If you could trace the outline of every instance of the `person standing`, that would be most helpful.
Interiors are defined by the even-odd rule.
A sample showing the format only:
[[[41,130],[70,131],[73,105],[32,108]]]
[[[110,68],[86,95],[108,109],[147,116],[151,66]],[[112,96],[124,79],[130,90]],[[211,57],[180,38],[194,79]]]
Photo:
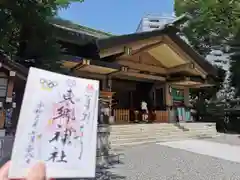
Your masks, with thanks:
[[[146,122],[148,119],[148,112],[147,103],[143,100],[141,103],[142,116],[142,120]]]

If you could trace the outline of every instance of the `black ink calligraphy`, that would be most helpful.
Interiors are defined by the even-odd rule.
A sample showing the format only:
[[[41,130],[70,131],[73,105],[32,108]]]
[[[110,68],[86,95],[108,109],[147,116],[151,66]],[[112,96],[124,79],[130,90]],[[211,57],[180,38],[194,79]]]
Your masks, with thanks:
[[[86,88],[85,92],[84,107],[84,112],[83,110],[81,121],[86,121],[88,124],[90,117],[90,113],[91,113],[90,109],[92,104],[92,98],[94,94],[95,91],[94,90],[93,85],[89,84]]]
[[[43,109],[44,106],[42,102],[40,102],[37,106],[36,110],[34,111],[35,115],[34,121],[32,125],[32,130],[29,134],[30,138],[29,136],[29,141],[28,145],[26,149],[25,160],[26,163],[30,163],[31,160],[34,156],[34,145],[36,141],[37,138],[42,136],[38,135],[37,134],[37,126],[39,122],[41,113],[42,113]]]
[[[77,131],[76,127],[74,127],[74,123],[76,119],[75,114],[75,104],[73,91],[69,88],[66,93],[62,96],[63,100],[60,101],[60,102],[55,105],[56,106],[53,119],[53,124],[58,128],[55,128],[55,131],[52,138],[49,141],[49,143],[57,142],[61,144],[61,146],[55,147],[53,152],[51,153],[50,154],[50,158],[48,158],[48,161],[52,161],[62,163],[67,163],[67,155],[64,149],[72,145],[72,139],[74,139],[73,135],[76,135]],[[56,161],[54,160],[57,159]]]
[[[54,132],[54,137],[50,140],[49,141],[50,143],[54,141],[58,141],[60,137],[61,131],[61,125],[57,125],[57,129],[55,133]]]
[[[66,155],[65,153],[62,149],[61,153],[60,160],[58,160],[58,162],[62,162],[67,163],[66,159],[65,161]]]
[[[72,103],[73,105],[74,103],[73,99],[74,95],[71,89],[70,89],[66,91],[68,92],[64,94],[63,93],[63,97],[64,101],[68,101]]]
[[[51,155],[49,159],[46,161],[50,161],[55,162],[55,161],[58,156],[58,150],[55,146],[54,149],[52,153],[49,155]]]

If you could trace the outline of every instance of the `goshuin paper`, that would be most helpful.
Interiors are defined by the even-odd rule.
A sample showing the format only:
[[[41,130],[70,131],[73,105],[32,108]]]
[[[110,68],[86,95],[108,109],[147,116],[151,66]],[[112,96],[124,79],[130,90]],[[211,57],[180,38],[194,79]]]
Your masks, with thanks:
[[[12,161],[9,173],[9,178],[22,178],[26,177],[29,168],[37,162],[41,161],[45,162],[47,169],[47,177],[52,178],[70,178],[95,177],[96,157],[96,141],[99,86],[99,81],[72,77],[34,68],[30,68],[21,109],[12,155]]]

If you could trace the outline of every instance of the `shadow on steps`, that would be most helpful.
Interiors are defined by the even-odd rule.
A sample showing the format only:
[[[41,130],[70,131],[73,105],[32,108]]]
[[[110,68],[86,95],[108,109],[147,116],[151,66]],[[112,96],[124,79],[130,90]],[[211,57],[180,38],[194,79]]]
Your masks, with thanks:
[[[183,125],[180,125],[180,123],[174,123],[174,127],[175,126],[184,131],[189,131],[189,129],[184,127]]]

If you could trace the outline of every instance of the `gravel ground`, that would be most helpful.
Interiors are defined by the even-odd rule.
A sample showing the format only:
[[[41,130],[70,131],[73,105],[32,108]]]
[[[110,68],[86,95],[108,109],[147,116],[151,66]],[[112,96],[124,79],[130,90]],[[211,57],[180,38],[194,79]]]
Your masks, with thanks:
[[[116,175],[111,179],[141,180],[234,180],[240,179],[240,163],[237,163],[215,158],[209,156],[201,155],[189,152],[182,150],[176,149],[154,144],[149,145],[140,146],[124,150],[125,157],[122,161],[123,164],[121,164],[110,170]],[[207,140],[214,141],[224,143],[236,143],[240,144],[237,140],[238,136],[234,136],[224,135],[219,137]]]

